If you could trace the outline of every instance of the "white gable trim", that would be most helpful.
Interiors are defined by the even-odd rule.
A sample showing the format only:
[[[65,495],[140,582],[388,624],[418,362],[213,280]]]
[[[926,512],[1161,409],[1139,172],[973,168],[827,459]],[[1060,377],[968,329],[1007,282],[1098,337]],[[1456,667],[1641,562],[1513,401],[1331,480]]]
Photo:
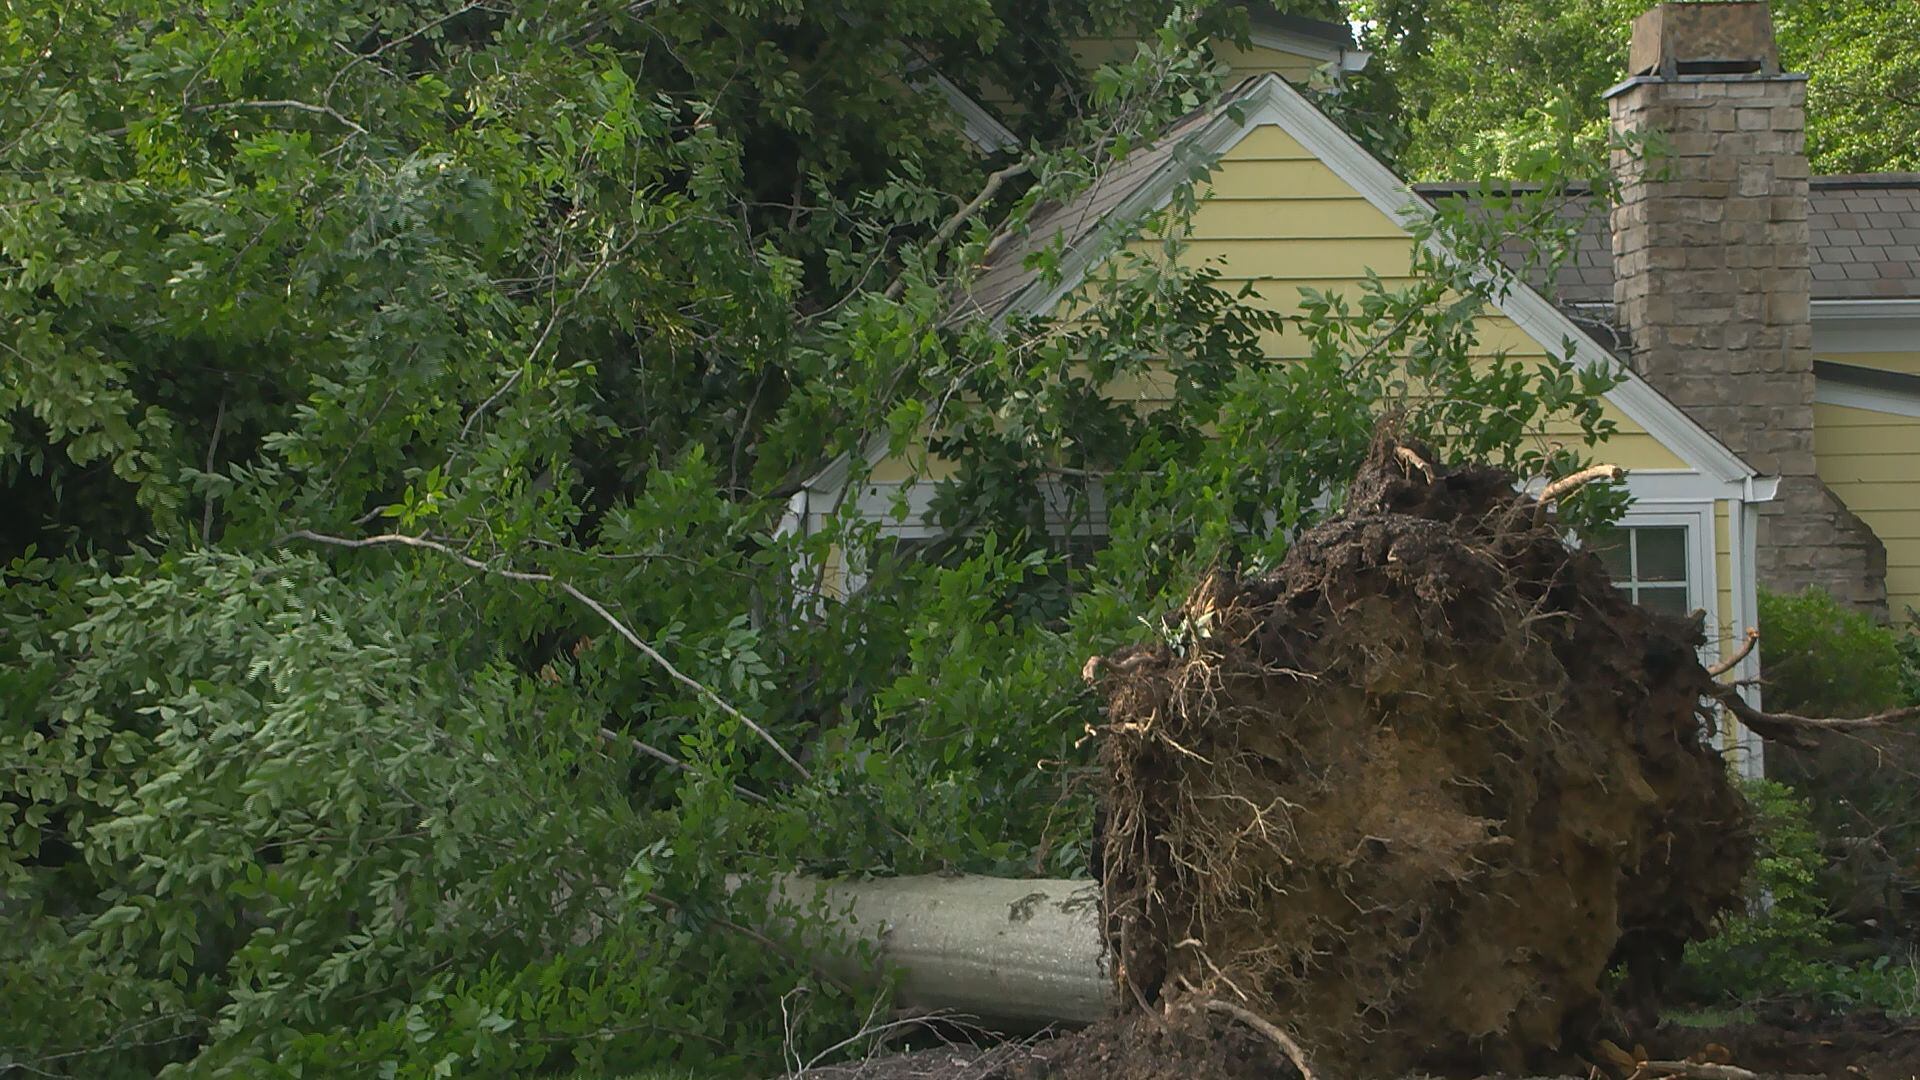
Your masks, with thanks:
[[[943,96],[961,123],[963,133],[978,149],[987,154],[1018,151],[1021,144],[1013,132],[952,81],[930,67],[921,66],[910,70],[909,76],[917,86],[931,88]]]
[[[1278,75],[1264,75],[1235,102],[1241,118],[1226,112],[1188,138],[1180,151],[1114,211],[1127,217],[1165,205],[1181,175],[1175,165],[1182,157],[1189,163],[1203,155],[1212,161],[1259,126],[1270,123],[1281,128],[1389,218],[1406,228],[1432,213],[1432,207],[1383,164]],[[1567,348],[1576,364],[1624,375],[1625,381],[1605,396],[1623,413],[1707,479],[1742,486],[1758,473],[1628,368],[1537,291],[1518,281],[1508,296],[1495,305],[1526,334],[1550,349],[1555,341]],[[1031,289],[1017,296],[1010,310],[1031,314],[1049,310],[1084,279],[1093,251],[1078,263],[1063,259],[1066,275],[1057,287],[1041,292]]]

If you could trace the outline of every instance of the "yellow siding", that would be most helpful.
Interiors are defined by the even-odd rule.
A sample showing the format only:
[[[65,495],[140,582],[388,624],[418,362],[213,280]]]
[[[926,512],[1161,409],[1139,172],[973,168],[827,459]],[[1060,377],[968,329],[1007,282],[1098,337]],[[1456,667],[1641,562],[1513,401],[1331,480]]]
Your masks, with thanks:
[[[1225,155],[1211,182],[1212,195],[1197,210],[1187,258],[1220,264],[1228,288],[1252,281],[1258,302],[1285,315],[1298,312],[1302,286],[1358,299],[1361,281],[1369,270],[1394,276],[1388,284],[1406,280],[1411,254],[1411,236],[1279,128],[1269,125],[1254,130]],[[1609,403],[1605,411],[1619,431],[1599,454],[1629,469],[1686,469],[1686,463]],[[1504,316],[1483,317],[1478,327],[1482,355],[1501,353],[1523,362],[1544,358],[1547,350]],[[1168,400],[1172,390],[1162,371],[1149,371],[1111,385],[1114,396],[1147,404]],[[1719,610],[1722,627],[1730,625],[1733,577],[1723,509],[1718,510]],[[873,483],[897,483],[915,474],[935,479],[950,472],[945,462],[924,463],[917,471],[903,461],[885,461],[873,471]],[[1305,343],[1290,331],[1264,338],[1266,356],[1279,362],[1301,356]],[[1577,442],[1577,429],[1560,422],[1541,434],[1542,441]]]
[[[1905,374],[1920,374],[1920,352],[1900,352],[1822,353],[1821,358],[1840,363]]]
[[[1278,49],[1256,46],[1243,49],[1230,43],[1218,42],[1212,46],[1214,58],[1229,68],[1226,85],[1231,86],[1248,77],[1271,72],[1276,73],[1297,85],[1306,86],[1323,61]],[[1090,71],[1102,65],[1126,63],[1135,56],[1141,42],[1135,39],[1089,38],[1073,41],[1071,48],[1082,69]]]
[[[1908,607],[1920,608],[1920,418],[1836,405],[1815,404],[1815,443],[1818,473],[1846,505],[1872,528],[1886,547],[1888,559],[1887,584],[1890,612],[1896,620],[1906,620]]]
[[[1233,282],[1253,281],[1261,304],[1286,314],[1298,312],[1301,286],[1358,298],[1360,283],[1368,270],[1404,278],[1411,260],[1411,237],[1279,127],[1265,124],[1250,133],[1224,155],[1211,181],[1212,198],[1202,204],[1194,220],[1190,256],[1195,260],[1220,260],[1225,278]],[[1621,431],[1605,448],[1605,457],[1628,468],[1686,468],[1682,460],[1609,405],[1608,412]],[[1503,349],[1513,359],[1545,358],[1546,350],[1502,315],[1483,318],[1477,330],[1487,355]],[[1297,335],[1287,334],[1266,342],[1269,357],[1283,359],[1300,356],[1303,345]],[[1549,432],[1547,437],[1572,440],[1574,429],[1563,427]]]
[[[1307,86],[1324,62],[1320,60],[1279,49],[1255,45],[1244,49],[1225,42],[1214,45],[1215,58],[1230,68],[1229,84],[1236,83],[1243,79],[1268,72],[1276,73],[1296,85]]]

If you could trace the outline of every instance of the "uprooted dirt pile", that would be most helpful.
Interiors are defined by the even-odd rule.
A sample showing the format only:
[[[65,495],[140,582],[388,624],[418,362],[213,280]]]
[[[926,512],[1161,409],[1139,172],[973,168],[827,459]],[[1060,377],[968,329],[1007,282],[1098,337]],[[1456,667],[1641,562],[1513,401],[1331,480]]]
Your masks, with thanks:
[[[1121,1000],[1148,1007],[1138,1022],[1158,1024],[1198,1003],[1230,1002],[1290,1032],[1324,1076],[1387,1076],[1415,1069],[1467,1075],[1535,1066],[1585,1038],[1602,1012],[1602,982],[1613,965],[1658,972],[1737,899],[1751,857],[1746,810],[1711,742],[1700,624],[1647,612],[1613,587],[1596,556],[1568,549],[1546,510],[1514,492],[1514,477],[1492,468],[1433,469],[1429,453],[1382,436],[1353,484],[1346,512],[1303,535],[1276,572],[1247,581],[1216,574],[1197,588],[1171,641],[1105,657],[1096,677],[1107,698],[1101,855],[1109,939]]]

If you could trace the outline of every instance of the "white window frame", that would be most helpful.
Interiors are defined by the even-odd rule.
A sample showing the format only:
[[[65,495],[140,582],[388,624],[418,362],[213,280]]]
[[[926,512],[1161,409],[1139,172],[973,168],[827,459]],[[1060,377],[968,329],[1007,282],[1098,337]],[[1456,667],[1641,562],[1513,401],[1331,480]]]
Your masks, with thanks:
[[[1713,663],[1718,661],[1719,623],[1714,504],[1710,501],[1694,503],[1668,502],[1645,502],[1636,500],[1616,524],[1619,528],[1682,527],[1686,529],[1687,610],[1705,610],[1707,643],[1702,650],[1703,661]]]

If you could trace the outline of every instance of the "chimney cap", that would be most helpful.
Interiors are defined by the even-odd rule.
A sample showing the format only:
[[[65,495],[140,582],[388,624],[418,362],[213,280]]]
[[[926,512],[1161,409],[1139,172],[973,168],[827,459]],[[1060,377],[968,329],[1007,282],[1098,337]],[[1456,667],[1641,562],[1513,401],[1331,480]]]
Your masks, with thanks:
[[[1780,75],[1779,61],[1769,6],[1758,0],[1743,2],[1719,2],[1661,3],[1641,15],[1633,25],[1628,75],[1670,79],[1686,75],[1733,74]]]

